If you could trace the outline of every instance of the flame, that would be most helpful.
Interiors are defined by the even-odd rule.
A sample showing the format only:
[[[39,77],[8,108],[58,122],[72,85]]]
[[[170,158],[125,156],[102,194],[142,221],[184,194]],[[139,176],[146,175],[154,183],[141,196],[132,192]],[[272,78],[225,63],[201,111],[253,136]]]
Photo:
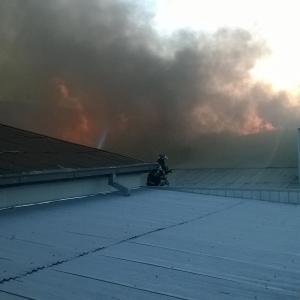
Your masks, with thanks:
[[[275,129],[275,127],[269,122],[264,121],[261,117],[258,116],[255,110],[251,110],[246,116],[244,122],[238,131],[238,134],[243,135],[252,134],[260,132],[271,131]]]
[[[81,102],[77,97],[71,94],[70,90],[63,80],[58,77],[54,77],[53,81],[60,93],[60,104],[63,106],[71,107],[75,109],[75,119],[73,115],[70,119],[71,120],[70,125],[62,129],[61,135],[62,139],[72,142],[82,144],[89,145],[90,143],[89,139],[89,135],[92,131],[90,122]]]
[[[88,120],[85,115],[79,115],[78,121],[76,124],[72,124],[72,126],[68,126],[68,127],[63,129],[61,134],[63,139],[72,142],[80,144],[89,145],[90,143],[89,138],[90,128]]]
[[[219,111],[216,111],[211,107],[207,105],[195,108],[188,116],[193,129],[196,134],[215,133],[220,133],[226,131],[234,133],[239,135],[243,135],[252,134],[260,132],[269,131],[276,129],[271,123],[264,120],[260,117],[254,109],[249,110],[242,121],[238,121],[230,118],[224,113]]]

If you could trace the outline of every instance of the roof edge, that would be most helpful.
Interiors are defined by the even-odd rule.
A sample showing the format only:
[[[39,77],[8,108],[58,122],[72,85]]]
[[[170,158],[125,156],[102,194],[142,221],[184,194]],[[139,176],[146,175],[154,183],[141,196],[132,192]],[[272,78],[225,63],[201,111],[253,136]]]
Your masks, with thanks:
[[[26,133],[32,135],[36,135],[37,138],[47,138],[58,141],[64,143],[71,144],[77,146],[83,147],[91,150],[104,152],[115,156],[129,159],[138,163],[140,163],[144,162],[143,160],[131,157],[113,152],[107,150],[99,149],[95,147],[90,146],[83,144],[81,144],[59,138],[53,136],[49,136],[44,134],[32,131],[31,131],[17,127],[15,127],[1,123],[0,122],[0,126],[8,128],[21,132]]]
[[[113,174],[122,174],[141,173],[145,173],[157,167],[157,163],[141,163],[137,164],[133,164],[129,165],[106,167],[96,168],[72,169],[66,169],[49,171],[45,172],[41,171],[36,171],[28,173],[15,174],[0,176],[0,188],[19,185],[45,183],[55,181],[61,181],[74,180],[95,177],[105,176]]]

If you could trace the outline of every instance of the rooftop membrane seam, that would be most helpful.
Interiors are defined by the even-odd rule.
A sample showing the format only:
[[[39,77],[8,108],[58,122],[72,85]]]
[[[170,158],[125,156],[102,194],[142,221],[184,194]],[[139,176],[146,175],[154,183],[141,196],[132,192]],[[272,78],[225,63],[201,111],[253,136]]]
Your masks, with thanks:
[[[299,229],[298,215],[300,207],[294,206],[285,206],[275,203],[194,194],[155,189],[139,189],[126,199],[113,194],[84,199],[22,208],[15,210],[1,211],[0,225],[1,231],[0,243],[1,257],[9,260],[1,260],[1,279],[11,279],[0,284],[0,298],[15,292],[25,299],[106,299],[110,298],[133,299],[180,299],[252,299],[256,298],[293,300],[299,299]],[[22,238],[39,244],[17,241]]]
[[[117,242],[107,246],[96,248],[96,249],[85,252],[84,252],[73,257],[65,260],[61,260],[50,264],[38,267],[26,272],[24,275],[20,276],[11,277],[0,280],[0,284],[11,281],[15,280],[20,279],[36,272],[62,264],[93,253],[95,253],[108,248],[127,242],[129,242],[135,239],[146,236],[153,233],[179,226],[187,224],[206,217],[216,214],[222,211],[228,210],[245,202],[247,200],[244,200],[227,207],[212,212],[205,215],[202,215],[193,219],[178,223],[168,226],[159,228],[134,236],[128,238]]]
[[[75,274],[77,273],[63,271],[59,270],[55,270],[56,272],[60,272],[60,273],[73,275],[79,277],[90,279],[103,282],[108,283],[115,285],[132,289],[141,291],[148,292],[155,295],[166,296],[167,296],[173,299],[186,300],[188,300],[188,298],[185,298],[179,297],[175,295],[166,293],[162,293],[154,290],[149,289],[139,288],[133,285],[125,284],[115,281],[111,281],[103,279],[95,278],[90,276],[86,276],[79,274]]]

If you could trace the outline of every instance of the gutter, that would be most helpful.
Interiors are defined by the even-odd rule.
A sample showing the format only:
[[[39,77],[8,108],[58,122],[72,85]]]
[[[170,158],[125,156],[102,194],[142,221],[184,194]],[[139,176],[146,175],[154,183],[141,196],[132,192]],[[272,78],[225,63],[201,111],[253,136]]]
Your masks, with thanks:
[[[14,174],[10,175],[0,176],[0,188],[22,185],[34,184],[61,181],[78,180],[76,179],[94,178],[104,176],[109,176],[119,174],[146,173],[153,169],[157,168],[157,163],[141,163],[137,164],[119,166],[107,167],[94,168],[72,169],[51,170],[47,171],[36,171],[28,173],[22,173]],[[115,177],[111,177],[110,181],[115,182]]]
[[[131,189],[121,184],[116,181],[116,174],[111,174],[109,175],[108,184],[111,186],[123,192],[124,196],[129,196],[131,193]]]

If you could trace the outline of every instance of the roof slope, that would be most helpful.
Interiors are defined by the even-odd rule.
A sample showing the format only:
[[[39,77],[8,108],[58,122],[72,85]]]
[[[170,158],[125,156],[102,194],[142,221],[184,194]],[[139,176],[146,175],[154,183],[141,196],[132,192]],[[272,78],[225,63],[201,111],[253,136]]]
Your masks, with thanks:
[[[269,168],[210,168],[188,169],[179,169],[173,170],[172,174],[168,175],[172,187],[209,188],[221,188],[252,189],[299,189],[298,168],[286,167],[271,167]]]
[[[2,211],[0,213],[0,298],[17,300],[30,299],[144,299],[239,299],[300,299],[300,281],[300,227],[299,222],[300,206],[224,197],[220,197],[149,189],[141,189],[133,192],[132,196],[125,199],[117,194],[111,194]]]
[[[34,133],[0,124],[0,176],[19,173],[40,172],[53,170],[110,167],[146,163],[143,161],[97,149],[60,140],[39,134]]]

